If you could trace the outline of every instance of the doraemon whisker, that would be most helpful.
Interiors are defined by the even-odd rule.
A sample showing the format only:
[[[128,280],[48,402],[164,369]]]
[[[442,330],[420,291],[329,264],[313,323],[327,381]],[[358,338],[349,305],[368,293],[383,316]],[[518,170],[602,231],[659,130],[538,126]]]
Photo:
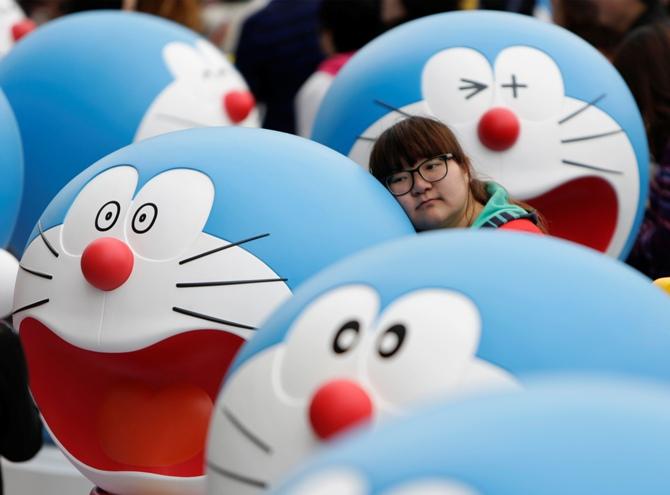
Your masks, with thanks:
[[[239,323],[234,322],[208,315],[177,307],[172,307],[173,311],[182,314],[196,318],[235,327],[252,330],[256,330],[256,328],[254,327]]]
[[[219,474],[225,477],[232,479],[236,481],[263,489],[267,489],[267,482],[260,480],[258,480],[241,475],[222,468],[216,465],[211,462],[206,463],[210,469]]]
[[[36,276],[39,277],[50,280],[53,279],[53,275],[48,274],[30,269],[27,268],[21,265],[18,267],[26,272]]]
[[[373,102],[387,109],[398,113],[406,117],[411,117],[412,115],[394,106],[380,100],[376,99]]]
[[[38,221],[38,224],[37,224],[40,237],[48,249],[55,257],[59,257],[59,253],[56,250],[49,242],[46,238],[43,231],[41,226],[41,222]]]
[[[375,142],[376,140],[376,138],[369,137],[365,136],[357,136],[357,140],[362,140],[371,142]]]
[[[567,165],[577,166],[580,167],[599,171],[614,174],[623,174],[622,171],[610,169],[603,167],[592,165],[582,163],[563,159],[562,162]]]
[[[45,304],[49,302],[48,298],[27,305],[17,309],[12,312],[12,316],[22,311],[23,311],[37,307]]]
[[[177,123],[181,125],[185,125],[191,127],[207,127],[206,125],[195,121],[178,116],[166,114],[156,114],[156,118],[164,120],[171,121]]]
[[[270,235],[269,233],[265,233],[245,239],[213,249],[193,256],[180,261],[179,260],[179,264],[182,265],[189,262],[218,252],[232,247],[238,246],[245,243],[262,238],[266,237]]]
[[[175,287],[180,288],[207,287],[218,286],[227,286],[232,285],[253,284],[259,283],[278,282],[285,282],[289,279],[283,278],[273,278],[271,279],[241,280],[222,281],[200,282],[177,283]]]
[[[272,448],[266,443],[259,438],[240,422],[238,418],[232,414],[230,410],[222,406],[221,411],[225,417],[229,420],[231,424],[255,445],[263,451],[268,454],[272,455]]]
[[[564,123],[586,110],[600,101],[607,95],[604,93],[582,107],[557,122],[560,125]]]
[[[596,139],[609,136],[618,134],[624,131],[621,129],[594,135],[584,136],[580,137],[561,140],[561,143],[564,144],[581,141]]]

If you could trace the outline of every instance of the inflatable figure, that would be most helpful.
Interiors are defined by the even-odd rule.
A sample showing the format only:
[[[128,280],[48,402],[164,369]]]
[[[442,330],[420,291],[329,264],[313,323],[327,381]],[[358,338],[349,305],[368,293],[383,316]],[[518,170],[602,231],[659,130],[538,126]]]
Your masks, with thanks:
[[[13,0],[0,0],[0,57],[2,57],[13,47],[14,43],[30,32],[35,29],[35,23],[31,20],[26,18],[24,13],[17,3]]]
[[[663,495],[670,491],[670,476],[663,461],[670,456],[670,419],[667,414],[670,403],[670,394],[667,389],[640,382],[569,377],[543,380],[521,394],[496,395],[432,407],[403,420],[387,424],[374,431],[353,437],[324,453],[273,494],[292,495],[511,495],[519,494],[556,495],[591,495],[595,493]]]
[[[51,202],[31,234],[16,285],[14,321],[26,350],[33,394],[55,440],[82,473],[103,490],[116,494],[194,494],[203,492],[204,444],[210,413],[223,376],[237,350],[267,316],[301,281],[326,265],[369,245],[414,232],[396,203],[371,176],[341,155],[311,141],[275,132],[231,127],[180,131],[130,145],[100,160],[71,181]]]
[[[14,115],[2,91],[0,89],[0,150],[3,150],[0,154],[0,319],[8,316],[11,311],[15,279],[19,264],[12,254],[4,250],[8,243],[16,221],[23,188],[23,154],[20,136]]]
[[[266,321],[261,332],[244,347],[228,372],[211,425],[208,443],[208,483],[209,495],[258,493],[261,488],[268,487],[327,440],[361,421],[376,421],[405,412],[411,405],[449,395],[468,393],[479,388],[519,387],[529,375],[558,370],[629,373],[670,381],[670,334],[662,322],[670,321],[668,296],[633,269],[591,250],[550,237],[495,231],[455,231],[423,234],[376,246],[326,269],[308,281]]]
[[[399,27],[374,40],[354,56],[337,76],[317,115],[312,137],[365,165],[375,138],[385,129],[407,115],[431,115],[451,126],[480,176],[489,177],[505,186],[512,196],[529,202],[547,217],[551,233],[624,259],[633,244],[646,202],[648,178],[648,153],[643,124],[631,93],[613,66],[589,44],[564,29],[522,15],[482,11],[447,13],[423,18]]]
[[[32,192],[24,197],[11,246],[18,253],[22,253],[29,235],[39,216],[53,196],[72,178],[93,162],[131,142],[167,132],[187,128],[231,125],[258,126],[258,119],[253,99],[240,75],[216,48],[198,35],[174,23],[154,16],[120,11],[98,11],[67,16],[49,23],[24,40],[4,59],[0,69],[0,82],[16,114],[26,153],[26,189]]]

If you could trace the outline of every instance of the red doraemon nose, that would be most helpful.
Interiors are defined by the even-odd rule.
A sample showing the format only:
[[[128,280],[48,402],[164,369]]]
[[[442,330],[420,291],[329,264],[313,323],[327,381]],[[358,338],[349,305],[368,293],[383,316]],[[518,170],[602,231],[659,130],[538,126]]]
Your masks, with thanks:
[[[32,31],[36,28],[35,22],[29,19],[25,19],[14,24],[11,29],[13,40],[17,41]]]
[[[323,440],[329,439],[334,435],[351,427],[371,417],[373,410],[373,405],[367,393],[355,382],[348,380],[341,379],[331,381],[320,387],[312,397],[309,409],[309,416],[312,428],[316,435]]]
[[[255,100],[253,95],[248,91],[233,91],[226,93],[223,99],[223,106],[225,111],[233,123],[238,123],[246,119],[249,114],[255,106]]]
[[[510,109],[499,107],[489,109],[481,118],[478,125],[478,136],[483,145],[494,151],[503,151],[508,149],[514,145],[518,138],[520,131],[520,124],[516,115]]]
[[[134,256],[129,247],[121,240],[109,237],[97,239],[89,244],[82,253],[81,262],[81,269],[86,280],[99,290],[108,291],[114,290],[124,284],[131,274],[134,264]]]

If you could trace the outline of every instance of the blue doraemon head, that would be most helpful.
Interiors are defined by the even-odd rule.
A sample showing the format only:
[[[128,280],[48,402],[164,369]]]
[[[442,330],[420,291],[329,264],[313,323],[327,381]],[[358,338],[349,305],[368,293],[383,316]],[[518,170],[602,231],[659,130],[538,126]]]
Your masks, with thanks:
[[[203,481],[203,448],[209,415],[223,376],[240,345],[253,334],[265,317],[309,275],[346,255],[370,245],[414,232],[402,210],[371,176],[343,156],[314,142],[277,132],[229,127],[180,131],[130,145],[98,161],[71,181],[48,206],[30,237],[17,282],[13,320],[24,344],[30,370],[32,391],[51,433],[73,462],[92,481],[110,493],[198,494]]]
[[[552,233],[624,259],[633,244],[646,201],[648,177],[648,156],[644,128],[634,100],[622,78],[608,61],[585,41],[561,28],[520,15],[495,12],[453,12],[420,19],[394,29],[365,46],[341,71],[323,102],[315,123],[313,138],[367,166],[370,149],[380,133],[406,115],[429,115],[440,119],[452,128],[480,176],[498,181],[515,197],[528,201],[546,216]]]
[[[0,248],[5,247],[8,243],[15,224],[23,189],[23,153],[20,136],[14,114],[3,92],[0,89],[0,148],[2,152],[0,156],[0,210]]]
[[[23,187],[23,152],[19,132],[14,115],[2,91],[0,90],[0,229],[0,317],[6,317],[11,311],[14,287],[14,282],[18,268],[18,264],[14,256],[4,250],[8,243],[17,218]]]
[[[53,196],[72,178],[93,162],[127,144],[155,135],[185,128],[237,124],[257,126],[258,121],[252,98],[242,77],[215,47],[196,34],[176,24],[153,16],[118,11],[75,14],[49,23],[21,42],[3,61],[0,71],[0,83],[15,111],[26,153],[26,190],[30,192],[24,196],[17,226],[11,242],[12,249],[20,254],[37,219]]]
[[[640,382],[566,377],[539,381],[523,393],[490,396],[432,407],[403,420],[385,425],[378,430],[353,437],[326,452],[306,466],[280,489],[271,493],[278,495],[450,495],[515,495],[521,493],[543,495],[591,495],[595,493],[662,495],[670,491],[670,480],[664,460],[670,455],[670,420],[667,415],[670,399],[669,389]]]
[[[242,349],[225,381],[209,434],[210,495],[270,484],[327,440],[358,421],[400,414],[412,404],[485,386],[520,387],[528,376],[547,371],[607,371],[650,376],[670,381],[670,334],[663,322],[670,320],[668,296],[633,269],[589,249],[556,239],[526,234],[484,231],[462,231],[424,234],[386,243],[352,256],[314,276],[268,319],[260,333]]]

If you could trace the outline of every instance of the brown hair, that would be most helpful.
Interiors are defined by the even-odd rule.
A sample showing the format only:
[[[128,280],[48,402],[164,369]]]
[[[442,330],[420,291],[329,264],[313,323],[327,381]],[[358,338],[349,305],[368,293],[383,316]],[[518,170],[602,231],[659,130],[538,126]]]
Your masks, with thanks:
[[[616,53],[613,62],[628,85],[637,103],[645,123],[650,150],[655,160],[660,161],[667,143],[670,137],[670,66],[667,62],[670,57],[670,23],[662,22],[641,27],[633,31],[624,41]]]
[[[472,198],[480,204],[485,205],[489,199],[485,182],[476,178],[471,163],[454,134],[444,123],[432,118],[417,116],[411,116],[399,122],[387,129],[377,138],[370,155],[369,168],[372,175],[384,185],[386,177],[407,167],[411,167],[416,161],[446,153],[451,153],[453,158],[468,176],[470,193],[468,201]],[[517,205],[529,212],[535,213],[537,217],[537,225],[540,230],[546,232],[545,220],[534,208],[524,202],[509,198],[510,203]],[[470,218],[467,225],[471,225],[474,219]],[[468,204],[465,211],[471,211]]]

